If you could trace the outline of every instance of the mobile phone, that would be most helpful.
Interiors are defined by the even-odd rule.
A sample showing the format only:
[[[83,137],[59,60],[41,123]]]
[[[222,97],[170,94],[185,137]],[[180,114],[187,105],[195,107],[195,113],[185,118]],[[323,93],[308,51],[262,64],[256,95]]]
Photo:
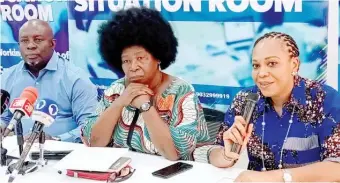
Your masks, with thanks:
[[[109,172],[117,172],[117,173],[125,167],[131,162],[131,158],[127,157],[120,157],[117,161],[113,163],[109,169]]]
[[[177,162],[177,163],[171,165],[156,171],[152,173],[152,175],[157,176],[163,178],[169,178],[175,175],[190,169],[194,166],[193,165],[181,162]]]

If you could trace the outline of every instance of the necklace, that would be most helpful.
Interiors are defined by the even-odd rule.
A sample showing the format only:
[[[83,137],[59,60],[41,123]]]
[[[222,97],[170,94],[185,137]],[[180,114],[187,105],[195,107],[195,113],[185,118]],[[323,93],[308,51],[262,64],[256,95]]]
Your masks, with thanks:
[[[284,146],[287,140],[291,127],[291,126],[293,122],[293,117],[295,110],[296,105],[294,105],[293,110],[291,114],[291,116],[289,120],[289,125],[286,133],[285,138],[283,142],[282,147],[280,152],[280,156],[279,165],[278,164],[279,169],[282,169],[283,167],[282,163],[284,162],[282,160],[283,156],[283,152]],[[265,111],[266,107],[265,107],[263,115],[263,122],[261,123],[262,127],[262,150],[261,154],[262,162],[262,167],[261,171],[266,171],[266,169],[264,161],[264,140],[265,124],[266,126],[265,119]]]

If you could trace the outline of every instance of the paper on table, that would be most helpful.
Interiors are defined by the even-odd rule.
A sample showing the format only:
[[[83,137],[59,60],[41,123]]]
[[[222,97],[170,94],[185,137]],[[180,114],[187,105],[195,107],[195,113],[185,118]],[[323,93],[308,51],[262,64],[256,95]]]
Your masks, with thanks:
[[[73,151],[57,163],[54,167],[58,170],[68,170],[66,169],[73,170],[92,171],[103,172],[107,172],[112,164],[121,157],[128,152],[128,148],[122,148],[100,147],[86,147],[84,146]]]
[[[76,149],[84,146],[83,144],[67,142],[64,142],[52,140],[46,140],[45,142],[44,149],[47,151],[72,151]],[[39,144],[36,143],[34,144],[37,148],[38,150]]]
[[[73,150],[84,146],[85,145],[81,144],[66,142],[50,140],[46,140],[44,146],[44,150],[47,151],[71,151]],[[16,136],[9,136],[11,137],[7,137],[4,141],[4,147],[8,149],[7,155],[18,158],[20,157],[19,150],[16,140]],[[31,148],[30,150],[30,154],[32,152],[39,152],[39,143],[34,143]],[[26,161],[30,161],[29,155],[26,159]],[[27,143],[24,143],[23,148],[25,148],[26,144]]]

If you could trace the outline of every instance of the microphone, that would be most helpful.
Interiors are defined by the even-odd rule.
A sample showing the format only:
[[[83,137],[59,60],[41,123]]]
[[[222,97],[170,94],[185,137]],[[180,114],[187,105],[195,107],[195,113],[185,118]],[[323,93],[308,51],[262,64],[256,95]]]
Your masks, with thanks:
[[[9,109],[13,114],[13,116],[9,124],[5,130],[4,135],[4,137],[8,136],[8,135],[22,118],[22,117],[26,116],[30,117],[33,111],[33,105],[35,102],[38,96],[38,92],[36,88],[32,87],[26,87],[21,94],[19,98],[14,99],[11,105],[10,105]]]
[[[39,101],[35,107],[36,111],[33,111],[32,118],[35,122],[31,135],[29,137],[25,147],[17,163],[15,164],[14,165],[14,169],[11,174],[8,182],[13,182],[14,179],[21,169],[28,154],[36,138],[41,134],[44,127],[45,126],[50,126],[54,121],[58,112],[58,108],[56,104],[53,100],[47,99],[43,99]]]
[[[1,89],[1,105],[0,114],[2,114],[8,106],[10,101],[10,94],[5,90]]]
[[[250,121],[252,114],[255,108],[256,102],[259,100],[260,96],[256,93],[249,93],[246,98],[246,104],[244,108],[243,115],[244,120],[245,118],[246,123],[245,127],[248,128],[248,125]],[[238,153],[239,155],[242,147],[242,145],[237,143],[233,143],[231,148],[231,152]]]

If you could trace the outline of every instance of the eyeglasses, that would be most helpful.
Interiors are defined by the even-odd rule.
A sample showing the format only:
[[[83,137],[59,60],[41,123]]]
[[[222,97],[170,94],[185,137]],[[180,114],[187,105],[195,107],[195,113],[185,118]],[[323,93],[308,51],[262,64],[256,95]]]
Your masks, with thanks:
[[[128,179],[134,174],[135,170],[135,169],[129,166],[126,166],[126,167],[122,169],[122,170],[117,173],[115,172],[109,175],[108,180],[107,178],[107,183],[111,183],[120,182],[124,181]]]

